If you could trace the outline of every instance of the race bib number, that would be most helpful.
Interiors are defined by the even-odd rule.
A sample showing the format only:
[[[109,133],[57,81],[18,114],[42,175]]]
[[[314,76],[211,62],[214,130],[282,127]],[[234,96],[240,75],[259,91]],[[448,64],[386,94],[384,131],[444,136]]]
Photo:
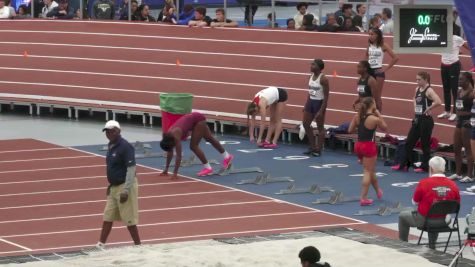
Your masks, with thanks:
[[[470,121],[471,126],[474,127],[475,127],[475,118],[471,118]]]
[[[359,94],[364,94],[365,92],[365,85],[358,85],[357,90]]]
[[[461,100],[457,100],[456,103],[456,108],[459,110],[463,109],[463,101]]]
[[[309,90],[309,95],[312,96],[316,96],[317,95],[317,91],[315,90]]]
[[[415,108],[415,114],[418,115],[422,115],[423,111],[423,109],[422,105],[416,105]]]
[[[370,58],[369,63],[371,66],[375,65],[379,64],[378,63],[377,59],[371,59]]]

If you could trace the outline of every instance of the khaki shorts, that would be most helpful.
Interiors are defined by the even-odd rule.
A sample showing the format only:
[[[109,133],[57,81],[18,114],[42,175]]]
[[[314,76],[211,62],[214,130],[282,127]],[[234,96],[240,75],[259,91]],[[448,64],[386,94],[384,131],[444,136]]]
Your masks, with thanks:
[[[130,189],[127,201],[123,203],[120,203],[120,195],[123,190],[125,183],[117,186],[111,186],[104,212],[103,220],[107,222],[119,221],[123,221],[127,226],[138,225],[138,183],[135,177],[135,181]]]

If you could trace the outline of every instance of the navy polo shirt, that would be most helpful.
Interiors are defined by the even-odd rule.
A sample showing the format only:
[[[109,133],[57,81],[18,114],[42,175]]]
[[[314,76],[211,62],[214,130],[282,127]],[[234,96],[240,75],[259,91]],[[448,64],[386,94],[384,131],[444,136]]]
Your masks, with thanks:
[[[133,146],[126,140],[121,137],[119,137],[118,141],[114,144],[109,143],[108,147],[109,147],[106,158],[107,170],[107,179],[111,185],[119,185],[125,182],[126,179],[127,167],[136,166],[135,157],[135,150]]]

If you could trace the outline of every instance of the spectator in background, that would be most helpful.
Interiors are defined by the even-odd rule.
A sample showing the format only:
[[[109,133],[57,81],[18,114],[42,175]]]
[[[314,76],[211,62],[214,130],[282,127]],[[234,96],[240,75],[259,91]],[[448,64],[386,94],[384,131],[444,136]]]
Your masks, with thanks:
[[[303,19],[304,15],[309,14],[311,13],[307,12],[308,6],[308,4],[304,2],[300,2],[302,3],[298,3],[297,6],[298,13],[294,16],[295,26],[296,29],[300,29],[303,24]],[[314,19],[313,24],[318,25],[319,23],[319,19],[314,14]]]
[[[360,30],[356,27],[353,24],[353,19],[349,17],[346,17],[344,23],[344,24],[340,29],[340,31],[353,32],[360,32]]]
[[[167,4],[166,4],[160,13],[157,20],[159,22],[169,23],[173,24],[177,24],[177,21],[176,16],[174,13],[175,9],[173,5]]]
[[[208,16],[206,16],[206,8],[201,6],[199,7],[197,7],[194,12],[194,16],[188,23],[189,26],[194,26],[201,27],[210,26],[212,19]]]
[[[50,12],[47,15],[48,18],[59,19],[73,19],[74,17],[74,12],[69,6],[68,0],[60,0],[58,7],[56,7]]]
[[[256,14],[258,7],[258,0],[239,0],[237,1],[242,3],[240,4],[246,4],[244,13],[245,17],[244,21],[248,26],[252,26],[255,14]]]
[[[394,22],[392,19],[392,13],[391,9],[387,8],[384,8],[382,12],[382,24],[383,24],[382,28],[383,34],[392,34],[394,29]]]
[[[267,15],[268,27],[271,28],[272,28],[272,13],[270,13]],[[279,27],[277,22],[275,22],[277,18],[276,19],[276,15],[274,12],[274,28],[278,28]]]
[[[296,29],[295,20],[293,18],[289,18],[289,20],[288,18],[286,22],[287,28],[287,29],[291,30],[295,30]]]
[[[363,24],[362,19],[363,18],[359,16],[355,16],[353,19],[352,24],[353,22],[353,26],[357,28],[360,32],[364,32]]]
[[[54,8],[58,7],[58,5],[55,1],[51,0],[43,0],[44,4],[44,6],[40,15],[40,18],[46,18],[48,13],[52,11]]]
[[[238,23],[229,19],[225,19],[225,10],[222,8],[218,8],[215,12],[216,18],[212,20],[211,25],[211,27],[237,27],[238,25]]]
[[[189,21],[194,18],[194,11],[195,11],[192,5],[190,4],[185,4],[183,8],[183,10],[180,14],[178,19],[178,23],[176,24],[183,25],[188,25]]]
[[[0,0],[0,19],[9,19],[11,16],[10,8],[6,5],[6,0]]]
[[[321,256],[319,250],[313,246],[307,246],[300,251],[298,257],[300,258],[301,264],[302,267],[332,267],[327,263],[326,262],[322,264],[318,263],[320,260]]]
[[[352,18],[353,12],[352,14],[352,9],[353,5],[351,4],[343,4],[341,9],[341,13],[336,12],[335,14],[337,21],[337,23],[341,26],[343,26],[346,18]],[[338,15],[336,14],[338,13]]]
[[[95,0],[93,6],[92,14],[91,18],[93,19],[104,20],[114,20],[115,10],[114,2],[110,0]],[[50,0],[45,0],[48,1],[52,1]]]
[[[324,32],[336,32],[338,31],[340,27],[337,22],[336,19],[335,15],[331,13],[330,12],[327,16],[326,23],[318,28],[319,31]]]
[[[318,31],[318,27],[313,23],[314,21],[314,15],[312,14],[306,14],[305,16],[304,14],[302,25],[299,29],[299,30],[310,31]]]
[[[370,20],[369,23],[369,30],[372,29],[381,29],[382,27],[381,19],[380,15],[376,13]]]
[[[152,16],[150,16],[150,9],[148,5],[147,4],[143,4],[141,5],[140,5],[137,12],[138,12],[138,21],[152,22],[156,22],[156,19]]]
[[[366,5],[362,4],[357,4],[356,9],[357,13],[353,18],[353,25],[355,25],[356,27],[360,27],[364,30],[362,31],[367,31],[368,29],[368,19],[366,15],[367,9]],[[360,23],[359,23],[361,20],[361,26]]]
[[[16,15],[15,19],[26,19],[31,18],[29,9],[28,9],[27,5],[23,4],[21,5],[20,5],[18,9],[17,16]]]
[[[119,20],[128,20],[128,4],[129,0],[125,0],[123,3],[120,14]],[[137,20],[137,15],[136,15],[138,8],[138,4],[137,0],[131,0],[131,20]]]

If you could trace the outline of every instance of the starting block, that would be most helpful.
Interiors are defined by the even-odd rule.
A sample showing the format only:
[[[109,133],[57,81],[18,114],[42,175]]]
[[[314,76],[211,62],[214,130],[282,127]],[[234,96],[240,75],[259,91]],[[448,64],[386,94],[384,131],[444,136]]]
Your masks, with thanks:
[[[290,177],[278,177],[272,178],[270,174],[266,173],[266,174],[256,176],[256,178],[254,179],[241,180],[241,181],[237,183],[238,185],[249,184],[263,185],[268,183],[287,182],[293,182],[294,180]]]
[[[360,216],[371,215],[388,216],[394,214],[400,213],[404,207],[402,206],[401,202],[398,202],[392,206],[389,206],[385,205],[373,210],[361,210],[354,214],[355,215]]]
[[[167,157],[167,153],[155,153],[149,150],[145,150],[144,153],[140,154],[136,154],[135,157],[136,159],[153,158],[159,158],[161,157],[165,158]]]
[[[345,197],[342,192],[333,192],[333,195],[328,198],[322,199],[318,199],[314,202],[311,203],[314,204],[331,204],[331,205],[344,203],[345,202],[359,202],[361,198],[357,197]]]
[[[252,173],[254,172],[261,173],[263,172],[261,168],[259,167],[238,168],[234,168],[234,164],[230,164],[227,169],[223,167],[218,170],[218,172],[213,173],[213,175],[226,176],[226,175],[242,173]]]
[[[191,155],[188,159],[182,159],[180,166],[183,167],[189,167],[194,165],[198,165],[202,164],[196,157],[195,155]],[[207,161],[209,162],[207,163],[212,164],[219,165],[220,163],[216,160],[212,159]],[[171,163],[170,167],[174,167],[176,165],[172,164]],[[166,158],[166,153],[165,156]]]
[[[320,187],[316,184],[311,185],[309,188],[297,188],[295,184],[296,183],[292,183],[284,190],[282,190],[274,194],[282,195],[285,194],[303,194],[307,193],[312,194],[319,194],[323,192],[334,192],[334,190],[330,187]]]

